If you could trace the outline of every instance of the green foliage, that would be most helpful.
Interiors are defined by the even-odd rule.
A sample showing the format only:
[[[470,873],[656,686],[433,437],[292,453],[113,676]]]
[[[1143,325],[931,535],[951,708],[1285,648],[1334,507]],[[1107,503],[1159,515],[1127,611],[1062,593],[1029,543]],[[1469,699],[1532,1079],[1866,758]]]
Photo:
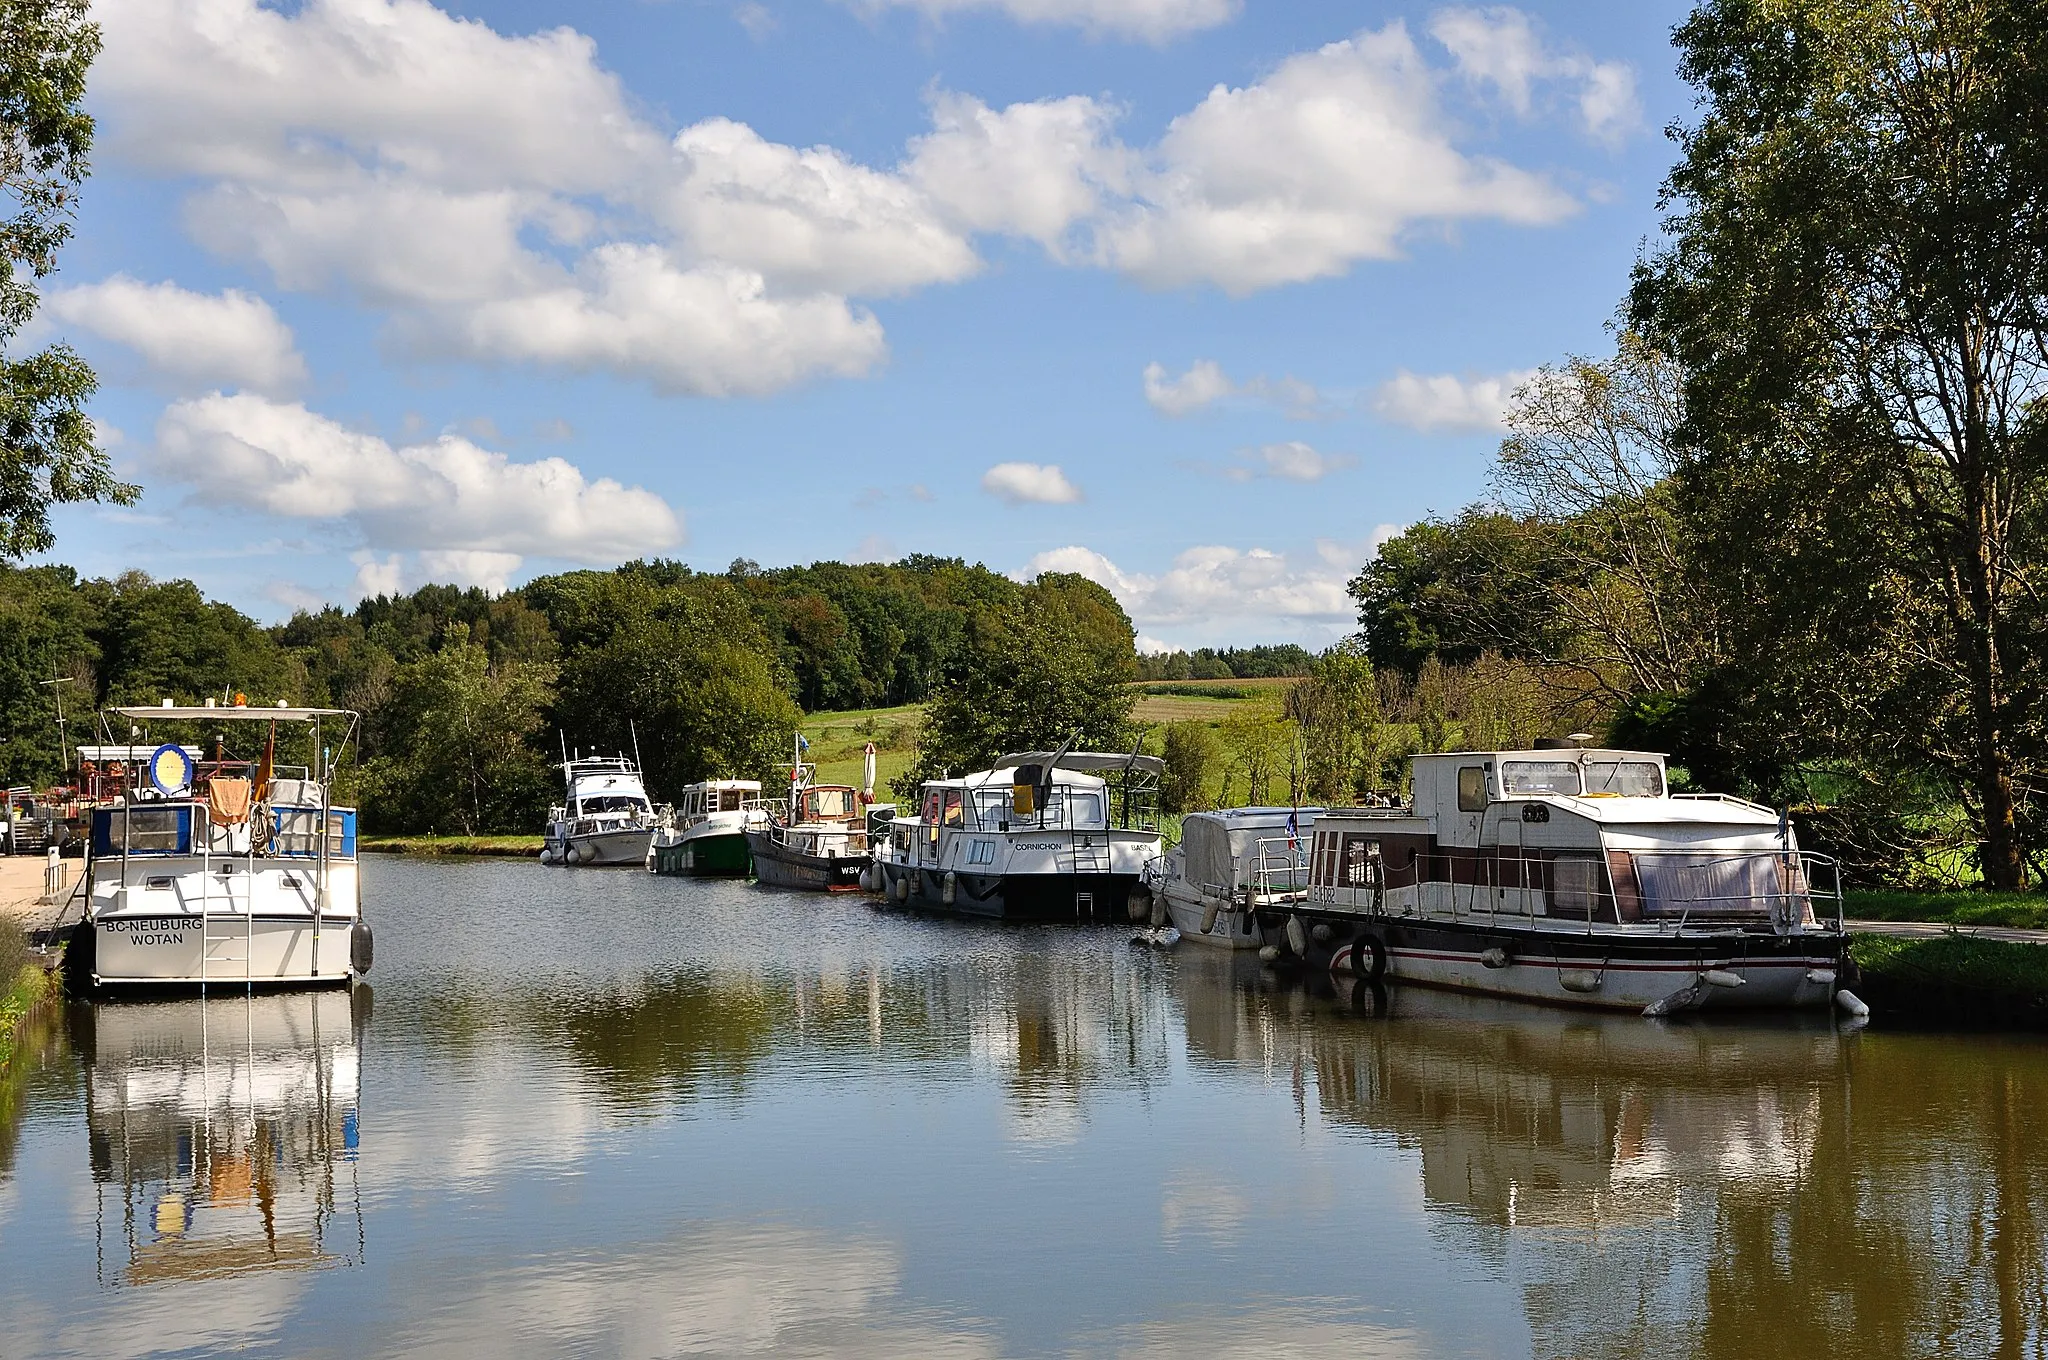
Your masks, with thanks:
[[[1289,801],[1310,801],[1325,804],[1349,804],[1359,792],[1378,785],[1379,751],[1375,740],[1382,720],[1378,690],[1372,666],[1360,649],[1338,646],[1317,659],[1309,674],[1289,691],[1285,707],[1299,730],[1303,757],[1302,783]]]
[[[971,617],[965,641],[941,677],[930,702],[915,762],[893,785],[899,798],[914,799],[919,784],[943,771],[959,773],[988,768],[1004,752],[1052,748],[1072,738],[1077,749],[1116,750],[1130,746],[1129,715],[1136,696],[1123,684],[1134,668],[1128,619],[1122,623],[1123,650],[1114,650],[1115,625],[1095,597],[1075,589],[1072,578],[1053,577],[1024,586],[1013,604],[997,613]]]
[[[1190,651],[1170,651],[1138,656],[1138,678],[1148,680],[1194,680],[1276,678],[1305,674],[1313,657],[1312,653],[1294,643],[1222,649],[1200,648]]]
[[[1285,716],[1284,696],[1260,694],[1255,701],[1235,708],[1220,725],[1220,734],[1230,762],[1219,803],[1233,805],[1232,788],[1241,788],[1244,805],[1264,805],[1272,802],[1274,778],[1287,776],[1293,763],[1290,759],[1296,744],[1296,725]]]
[[[77,187],[86,174],[94,121],[82,110],[87,70],[100,49],[100,31],[89,19],[88,0],[11,0],[0,8],[0,179],[14,212],[0,222],[0,350],[30,322],[39,300],[36,283],[55,269],[57,251],[69,238]],[[90,368],[68,346],[56,345],[32,355],[0,357],[0,559],[49,550],[55,539],[48,519],[51,504],[85,501],[133,502],[139,491],[115,479],[83,408],[98,386]]]
[[[556,669],[550,664],[506,660],[493,667],[485,648],[469,641],[466,625],[451,624],[441,649],[397,669],[382,726],[386,753],[367,761],[363,773],[367,818],[376,827],[422,828],[468,835],[529,828],[543,818],[554,779],[536,746]]]
[[[1161,809],[1172,814],[1200,811],[1210,806],[1207,791],[1212,773],[1222,759],[1222,746],[1216,734],[1208,724],[1190,720],[1166,724],[1163,735],[1164,773],[1161,782]]]
[[[254,704],[296,698],[302,689],[302,672],[268,632],[227,604],[206,600],[194,583],[184,580],[159,582],[138,571],[129,571],[113,582],[101,608],[98,635],[103,667],[101,703],[148,704],[167,698],[190,703],[243,691]]]
[[[1357,604],[1365,655],[1374,666],[1414,676],[1431,656],[1450,665],[1467,664],[1489,649],[1522,656],[1540,656],[1553,647],[1558,629],[1554,596],[1543,587],[1552,575],[1547,526],[1533,518],[1519,518],[1476,506],[1450,521],[1424,520],[1381,546],[1377,555],[1347,587]]]

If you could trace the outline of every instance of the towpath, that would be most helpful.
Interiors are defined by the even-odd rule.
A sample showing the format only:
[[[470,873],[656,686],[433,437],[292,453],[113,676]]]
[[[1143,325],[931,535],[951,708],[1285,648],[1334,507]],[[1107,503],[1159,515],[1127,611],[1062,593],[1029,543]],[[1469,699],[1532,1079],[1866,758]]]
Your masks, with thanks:
[[[1970,925],[1953,925],[1941,922],[1883,921],[1852,920],[1846,921],[1846,929],[1852,933],[1885,935],[1918,938],[1938,937],[1953,932],[1961,935],[1984,939],[2017,943],[2048,944],[2048,930]]]
[[[84,860],[74,858],[60,859],[64,875],[63,888],[54,904],[45,898],[46,859],[41,855],[0,856],[0,918],[11,920],[36,939],[44,938],[61,925],[68,925],[77,919],[82,903],[75,895],[84,866]]]

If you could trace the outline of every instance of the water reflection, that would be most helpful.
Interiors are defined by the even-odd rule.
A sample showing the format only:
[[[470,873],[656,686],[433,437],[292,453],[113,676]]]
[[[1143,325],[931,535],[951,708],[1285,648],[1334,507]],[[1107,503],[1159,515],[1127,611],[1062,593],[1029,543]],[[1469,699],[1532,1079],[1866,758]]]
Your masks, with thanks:
[[[362,1261],[365,1245],[356,1163],[359,1141],[359,1029],[369,1001],[368,988],[151,1003],[108,1003],[75,1008],[72,1041],[85,1063],[85,1118],[94,1191],[98,1276],[104,1285],[150,1285]]]

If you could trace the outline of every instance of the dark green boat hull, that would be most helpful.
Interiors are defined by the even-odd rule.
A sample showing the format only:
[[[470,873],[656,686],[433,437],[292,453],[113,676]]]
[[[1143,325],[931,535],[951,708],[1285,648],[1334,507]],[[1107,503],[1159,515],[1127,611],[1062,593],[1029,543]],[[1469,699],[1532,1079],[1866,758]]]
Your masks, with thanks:
[[[678,876],[746,877],[752,873],[752,862],[744,834],[734,833],[696,838],[670,846],[656,846],[654,850],[654,871],[659,874]]]

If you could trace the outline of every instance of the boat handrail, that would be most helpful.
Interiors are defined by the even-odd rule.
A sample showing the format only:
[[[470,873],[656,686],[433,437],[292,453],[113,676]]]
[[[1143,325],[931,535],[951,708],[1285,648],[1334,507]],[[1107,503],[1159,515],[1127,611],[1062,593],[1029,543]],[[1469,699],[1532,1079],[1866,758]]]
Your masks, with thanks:
[[[1724,803],[1773,816],[1778,816],[1778,809],[1730,794],[1717,792],[1676,793],[1669,795],[1673,800],[1711,801]]]

